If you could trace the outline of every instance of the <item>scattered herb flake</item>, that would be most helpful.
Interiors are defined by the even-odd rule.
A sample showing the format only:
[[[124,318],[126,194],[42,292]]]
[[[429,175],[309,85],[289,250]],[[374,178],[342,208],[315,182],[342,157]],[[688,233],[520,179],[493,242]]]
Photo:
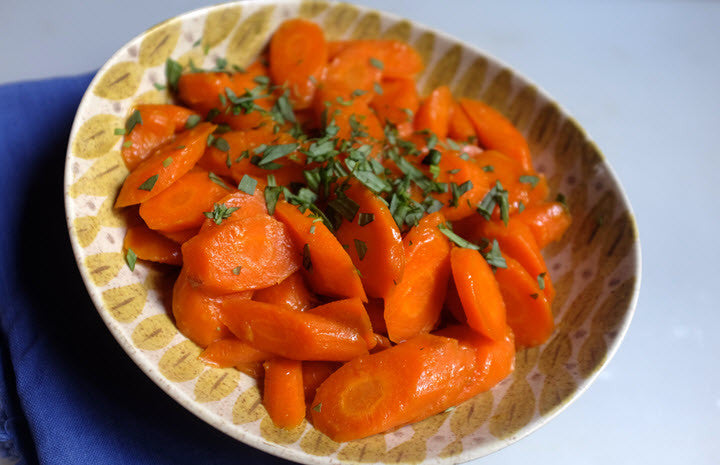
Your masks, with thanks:
[[[365,90],[359,89],[355,89],[352,93],[351,95],[354,97],[358,97],[363,95],[367,93]]]
[[[358,239],[354,239],[354,243],[356,251],[358,255],[358,258],[362,261],[364,258],[367,252],[367,244],[363,241]]]
[[[254,195],[255,190],[257,185],[257,180],[245,174],[238,185],[238,189],[244,192],[249,195]]]
[[[200,116],[195,114],[191,114],[187,119],[185,124],[185,128],[187,129],[191,129],[195,127],[201,120]]]
[[[307,270],[311,270],[312,266],[312,262],[309,248],[309,244],[306,243],[303,247],[303,267]]]
[[[499,245],[496,239],[493,239],[491,250],[487,252],[484,256],[488,264],[496,268],[507,268],[507,264],[504,258],[501,253]]]
[[[133,142],[129,140],[123,142],[122,146],[123,148],[127,148],[133,145]]]
[[[214,173],[209,171],[208,176],[210,180],[224,188],[230,191],[230,187],[218,176]]]
[[[518,212],[521,213],[525,210],[525,206],[523,202],[521,201],[519,201],[518,204]]]
[[[567,210],[569,209],[565,195],[561,193],[558,193],[555,200],[559,203]]]
[[[217,225],[221,224],[223,220],[229,218],[233,213],[239,209],[239,207],[228,207],[227,205],[215,203],[212,211],[203,213],[206,217],[213,220]]]
[[[270,82],[270,80],[268,76],[260,75],[261,76],[257,76],[252,80],[256,83],[262,86],[267,86]]]
[[[377,82],[375,82],[373,86],[374,90],[377,95],[383,95],[383,89],[381,85]]]
[[[216,137],[213,142],[213,145],[219,150],[225,152],[229,152],[230,148],[229,144],[224,138],[220,137]]]
[[[165,68],[167,84],[172,90],[176,91],[177,89],[178,82],[182,72],[182,66],[178,62],[169,58],[166,60],[166,64]]]
[[[479,250],[481,248],[477,245],[472,243],[461,237],[452,231],[446,224],[442,223],[443,224],[438,225],[438,229],[449,239],[459,247],[467,248],[475,250]]]
[[[117,135],[122,135],[126,134],[126,130],[123,128],[115,128],[114,130],[114,134]]]
[[[364,226],[373,222],[374,220],[374,214],[372,213],[360,213],[359,216],[358,222],[359,226]]]
[[[156,89],[161,91],[166,89],[167,87],[165,85],[157,83],[155,83],[153,84]]]
[[[312,407],[313,410],[317,412],[321,412],[322,407],[322,403],[318,403],[318,404]]]
[[[128,248],[125,257],[125,259],[129,269],[134,272],[136,262],[137,260],[137,256],[135,252],[130,248]]]
[[[242,266],[238,266],[232,269],[232,273],[235,275],[239,275],[242,268]]]
[[[151,191],[157,181],[160,175],[156,174],[152,176],[151,176],[138,187],[139,190]]]
[[[494,172],[494,166],[492,165],[486,165],[482,167],[483,171],[488,172]]]
[[[216,67],[218,70],[222,70],[226,68],[227,64],[227,60],[225,58],[219,57],[216,60]]]
[[[173,161],[172,157],[167,157],[162,163],[163,167],[168,167]]]
[[[538,176],[530,175],[523,175],[519,177],[519,181],[522,183],[530,184],[532,188],[536,187],[540,179]]]
[[[545,280],[546,272],[542,272],[544,273],[540,273],[537,277],[537,281],[539,286],[540,291],[545,289]]]
[[[130,116],[127,120],[125,124],[125,130],[126,134],[130,134],[134,128],[138,124],[143,124],[142,117],[140,111],[136,109]]]
[[[268,185],[265,187],[264,194],[267,210],[270,215],[274,214],[275,208],[278,201],[279,197],[283,190],[281,186],[272,185],[268,176]]]
[[[384,69],[384,65],[382,61],[378,60],[377,58],[371,57],[369,60],[370,64],[376,68],[380,70],[382,70]]]

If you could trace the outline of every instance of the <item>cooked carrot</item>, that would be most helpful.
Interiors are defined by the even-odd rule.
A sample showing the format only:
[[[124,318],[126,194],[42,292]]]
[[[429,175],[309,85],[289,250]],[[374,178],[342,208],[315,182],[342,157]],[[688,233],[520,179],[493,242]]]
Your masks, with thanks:
[[[327,41],[327,56],[328,60],[331,60],[337,56],[341,52],[350,46],[354,42],[351,40],[337,40],[333,41]]]
[[[232,164],[239,164],[244,161],[243,167],[249,164],[254,150],[262,145],[272,145],[293,142],[293,138],[285,133],[273,134],[271,126],[263,126],[255,129],[236,131],[231,131],[216,135],[217,139],[221,139],[226,142],[229,150],[225,150],[224,143],[219,145],[224,149],[219,148],[217,142],[207,148],[202,158],[198,161],[198,165],[221,176],[230,176]],[[264,179],[267,170],[262,176]]]
[[[302,366],[303,384],[306,401],[310,402],[314,397],[317,389],[324,381],[328,377],[342,365],[338,362],[316,361],[303,361]]]
[[[570,225],[571,221],[571,217],[566,208],[561,204],[557,202],[549,202],[528,208],[514,217],[526,224],[530,229],[537,242],[538,246],[542,249],[550,243],[560,239]]]
[[[449,121],[448,132],[449,137],[457,141],[467,141],[476,136],[475,129],[466,114],[457,102],[453,102],[453,104]]]
[[[387,329],[384,317],[384,303],[382,299],[376,299],[370,298],[365,305],[366,310],[370,319],[372,327],[375,332],[383,335],[387,335]]]
[[[375,337],[376,341],[375,345],[371,351],[371,353],[374,353],[391,348],[393,346],[391,341],[385,336],[381,334],[375,333]]]
[[[525,208],[539,202],[547,196],[547,185],[543,175],[531,175],[525,172],[518,161],[495,150],[486,150],[474,157],[474,163],[481,167],[485,170],[491,186],[495,186],[498,180],[504,189],[508,191],[509,213],[514,214],[519,210],[521,202]],[[524,183],[519,180],[525,175],[529,175],[531,180],[537,177],[537,184],[534,188],[531,183]],[[500,218],[498,206],[493,213],[494,218]]]
[[[384,138],[384,133],[380,122],[365,100],[358,98],[351,100],[344,100],[334,90],[325,88],[317,93],[320,104],[316,103],[316,108],[320,108],[320,111],[327,110],[327,122],[333,121],[339,128],[337,137],[343,139],[351,139],[353,132],[353,124],[359,124],[360,130],[369,136],[378,140]],[[359,141],[367,142],[367,136],[358,137]],[[336,100],[340,97],[340,101]]]
[[[262,362],[273,357],[271,353],[259,350],[247,343],[239,340],[233,337],[229,337],[215,341],[209,344],[205,350],[201,353],[200,358],[207,364],[221,368],[226,368],[251,363]]]
[[[516,260],[504,255],[508,268],[497,268],[495,275],[507,312],[507,323],[512,329],[515,335],[515,342],[518,347],[530,347],[540,345],[548,339],[552,332],[554,324],[550,304],[546,297],[540,289],[537,279],[529,274]]]
[[[436,135],[438,138],[443,139],[447,136],[452,108],[453,103],[453,98],[449,88],[446,86],[440,86],[433,91],[422,103],[417,112],[414,123],[416,130],[427,130]]]
[[[175,232],[199,227],[205,218],[204,212],[211,211],[214,203],[229,193],[227,189],[212,180],[208,172],[200,171],[194,171],[186,174],[161,193],[142,203],[139,210],[140,215],[151,229],[162,230],[166,232]]]
[[[358,212],[352,221],[343,221],[336,232],[337,239],[346,247],[354,265],[360,270],[362,283],[369,297],[385,298],[388,293],[402,279],[405,263],[405,257],[400,232],[386,204],[378,197],[360,183],[354,183],[345,191],[345,195],[359,206]]]
[[[298,311],[282,306],[242,299],[228,298],[223,301],[221,309],[221,321],[240,339],[251,344],[258,349],[291,359],[302,360],[346,361],[363,354],[367,353],[367,344],[356,329],[311,313]]]
[[[489,175],[477,164],[472,161],[463,159],[457,151],[443,151],[439,165],[440,173],[438,177],[438,181],[447,183],[450,187],[446,193],[434,194],[435,198],[445,204],[440,210],[447,220],[454,221],[476,214],[476,208],[490,189]]]
[[[517,160],[521,165],[524,171],[532,171],[532,166],[529,148],[523,135],[513,126],[511,122],[496,110],[484,103],[476,100],[463,98],[458,102],[474,126],[479,141],[485,148],[496,150]]]
[[[299,260],[294,250],[285,226],[268,215],[258,215],[238,221],[227,222],[201,232],[181,246],[185,265],[189,277],[197,281],[205,289],[216,292],[233,292],[265,288],[280,282],[297,270],[299,266]]]
[[[409,45],[403,42],[395,40],[358,40],[350,42],[347,50],[355,50],[356,56],[365,58],[367,63],[369,60],[373,66],[381,66],[382,73],[383,77],[390,78],[404,78],[413,77],[422,70],[424,66],[421,56]]]
[[[275,84],[280,85],[287,85],[290,90],[291,102],[295,108],[301,109],[309,107],[312,101],[316,87],[316,83],[320,80],[327,60],[327,47],[323,31],[318,25],[310,21],[298,18],[283,22],[273,35],[270,44],[270,74]]]
[[[366,310],[361,300],[356,298],[335,301],[310,309],[308,312],[348,326],[356,329],[363,339],[366,341],[368,349],[372,349],[376,345],[377,341],[369,318]]]
[[[191,229],[169,232],[171,231],[166,231],[158,230],[157,232],[168,238],[174,242],[182,244],[188,240],[193,237],[199,232],[199,228],[191,228]]]
[[[183,107],[174,105],[165,105],[145,104],[136,106],[135,110],[139,112],[141,123],[136,124],[124,138],[121,154],[128,169],[132,171],[144,160],[149,156],[154,149],[171,139],[173,134],[184,129],[187,119],[194,112]]]
[[[294,310],[303,311],[310,309],[312,305],[313,298],[304,281],[303,275],[299,272],[295,272],[279,283],[273,286],[259,290],[254,293],[253,300],[278,305],[285,306]]]
[[[374,94],[374,85],[380,82],[382,72],[378,67],[372,66],[366,49],[362,47],[349,46],[335,56],[327,65],[326,74],[323,85],[324,96],[321,96],[320,102],[321,106],[324,101],[334,101],[338,98],[345,100],[352,98],[368,103]],[[322,112],[322,106],[318,109]]]
[[[132,249],[137,258],[150,261],[175,265],[182,265],[182,257],[179,245],[167,238],[143,225],[138,225],[128,229],[126,233],[123,245],[125,249]]]
[[[267,211],[263,191],[264,185],[259,181],[252,195],[242,191],[233,192],[219,199],[216,203],[223,208],[223,206],[230,210],[226,210],[222,216],[226,219],[211,217],[204,216],[205,218],[200,229],[202,231],[218,226],[217,219],[221,219],[220,223],[237,221],[243,219],[259,215],[266,215]],[[211,208],[207,213],[214,213],[215,208]],[[236,209],[231,212],[231,209]]]
[[[447,309],[456,321],[464,325],[467,325],[467,318],[464,312],[460,298],[452,276],[450,276],[444,305],[444,309]]]
[[[303,387],[302,362],[295,360],[290,360],[282,358],[275,358],[264,362],[265,375],[263,397],[263,404],[274,424],[279,428],[290,429],[300,426],[305,416],[305,400]]]
[[[263,362],[248,362],[246,363],[242,363],[235,365],[235,369],[257,380],[259,380],[263,378],[265,374]]]
[[[382,124],[392,123],[396,125],[412,121],[414,116],[417,112],[420,102],[414,79],[384,79],[381,83],[382,94],[375,93],[370,104]]]
[[[441,213],[433,213],[420,220],[419,224],[411,229],[403,240],[406,259],[405,272],[402,280],[389,293],[385,300],[384,316],[389,339],[395,343],[412,338],[418,334],[432,330],[437,323],[447,288],[447,284],[450,274],[450,243],[437,227],[445,221]]]
[[[275,216],[285,224],[294,243],[297,255],[302,261],[304,274],[313,290],[319,294],[346,298],[359,297],[362,301],[367,301],[367,297],[363,288],[362,283],[349,255],[335,237],[322,222],[312,217],[309,210],[303,215],[296,207],[284,201],[279,201],[276,206]]]
[[[453,279],[466,316],[468,325],[474,330],[494,340],[499,340],[504,336],[506,325],[506,309],[500,289],[490,266],[477,250],[466,248],[454,247],[451,252],[451,260]]]
[[[268,175],[272,174],[279,185],[287,185],[293,182],[303,182],[304,178],[302,173],[304,166],[304,159],[299,152],[294,151],[283,157],[274,160],[273,164],[280,165],[277,169],[268,169],[253,162],[253,157],[262,157],[262,153],[258,155],[254,151],[259,148],[273,146],[292,144],[296,142],[289,134],[285,133],[274,134],[262,129],[227,133],[226,138],[231,149],[228,153],[222,152],[220,158],[231,161],[230,172],[234,180],[239,183],[246,174],[265,183]],[[204,159],[213,154],[216,149],[210,149]]]
[[[127,176],[115,203],[116,208],[122,207],[143,202],[157,195],[166,189],[173,183],[188,172],[202,155],[206,146],[207,138],[217,126],[207,123],[201,123],[194,128],[179,134],[154,150],[152,154]]]
[[[470,350],[461,348],[456,340],[427,334],[423,334],[386,350],[357,358],[345,364],[324,381],[318,389],[311,410],[314,426],[335,441],[347,441],[372,435],[407,423],[425,418],[448,408],[463,389],[468,374],[474,367],[475,354]]]

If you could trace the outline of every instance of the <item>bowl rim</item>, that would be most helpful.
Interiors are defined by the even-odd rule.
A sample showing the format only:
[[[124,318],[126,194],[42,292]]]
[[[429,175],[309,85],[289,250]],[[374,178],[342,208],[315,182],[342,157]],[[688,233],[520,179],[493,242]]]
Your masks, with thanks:
[[[236,0],[196,8],[175,15],[153,25],[128,40],[113,53],[98,70],[85,91],[78,105],[69,135],[64,167],[63,190],[66,220],[74,257],[83,282],[96,310],[108,329],[130,359],[165,393],[194,415],[218,430],[246,445],[278,457],[312,465],[339,464],[348,463],[331,456],[318,456],[267,441],[262,438],[234,428],[234,424],[218,418],[163,376],[137,348],[133,347],[109,314],[101,310],[104,306],[100,294],[81,260],[82,249],[72,223],[75,218],[73,205],[70,200],[69,189],[74,180],[70,160],[72,156],[72,144],[81,126],[79,115],[86,105],[93,90],[103,75],[130,46],[164,24],[174,20],[189,20],[215,10],[237,5],[256,7],[264,5],[300,5],[304,0]],[[445,458],[427,458],[422,462],[454,465],[490,455],[514,443],[536,431],[558,415],[579,398],[592,385],[616,354],[628,331],[636,310],[642,279],[642,259],[640,235],[632,206],[617,173],[599,149],[603,165],[618,194],[618,200],[628,213],[634,238],[635,279],[623,320],[604,358],[589,376],[583,379],[569,397],[553,409],[525,426],[516,434],[504,439],[497,438],[480,449],[482,453],[478,455],[478,448],[465,449],[459,454]],[[335,0],[323,0],[330,7],[345,4],[352,5],[362,13],[375,12],[386,18],[397,22],[406,21],[415,27],[431,32],[442,40],[459,45],[463,48],[511,71],[513,76],[535,88],[539,97],[555,105],[562,116],[576,121],[570,112],[560,103],[553,99],[545,89],[499,58],[479,47],[436,28],[386,11],[352,3]],[[578,128],[588,142],[595,144],[586,129],[577,123]]]

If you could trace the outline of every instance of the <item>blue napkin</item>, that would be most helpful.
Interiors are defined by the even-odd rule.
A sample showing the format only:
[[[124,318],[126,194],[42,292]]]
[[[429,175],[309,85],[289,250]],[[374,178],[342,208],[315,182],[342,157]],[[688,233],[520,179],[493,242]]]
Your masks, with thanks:
[[[86,292],[73,257],[65,221],[63,199],[63,172],[66,146],[75,111],[93,74],[0,86],[0,406],[0,454],[19,456],[24,463],[59,464],[273,464],[290,463],[244,445],[214,429],[176,403],[142,373],[120,348],[102,322]]]

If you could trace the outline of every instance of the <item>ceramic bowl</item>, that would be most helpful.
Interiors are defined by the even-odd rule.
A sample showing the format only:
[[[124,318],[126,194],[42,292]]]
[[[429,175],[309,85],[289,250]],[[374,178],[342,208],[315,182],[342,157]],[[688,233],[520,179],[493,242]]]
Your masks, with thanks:
[[[631,320],[639,285],[640,267],[638,234],[628,201],[606,160],[578,124],[551,98],[499,60],[438,31],[389,14],[348,4],[319,1],[249,1],[201,8],[163,22],[131,40],[107,61],[90,85],[77,111],[68,147],[65,176],[66,211],[70,236],[79,268],[96,308],[114,337],[135,362],[159,386],[188,410],[218,429],[251,446],[297,462],[319,464],[350,462],[377,463],[419,462],[454,464],[477,458],[511,444],[546,423],[586,389],[619,346]],[[262,406],[256,381],[235,370],[206,367],[197,357],[201,349],[178,332],[170,316],[167,289],[175,275],[167,269],[140,262],[132,273],[125,263],[122,246],[128,218],[111,207],[127,171],[120,156],[121,136],[115,135],[135,103],[169,103],[169,93],[156,87],[165,84],[164,63],[168,57],[209,69],[220,56],[232,64],[245,65],[261,51],[279,22],[299,15],[321,24],[329,38],[393,38],[409,42],[418,49],[427,65],[419,80],[421,93],[447,83],[456,95],[484,99],[512,120],[528,139],[538,171],[546,173],[553,194],[565,193],[574,222],[562,241],[547,248],[545,255],[558,292],[553,308],[557,329],[545,345],[518,353],[514,374],[495,387],[450,411],[385,434],[342,444],[333,442],[306,423],[291,431],[276,429]]]

